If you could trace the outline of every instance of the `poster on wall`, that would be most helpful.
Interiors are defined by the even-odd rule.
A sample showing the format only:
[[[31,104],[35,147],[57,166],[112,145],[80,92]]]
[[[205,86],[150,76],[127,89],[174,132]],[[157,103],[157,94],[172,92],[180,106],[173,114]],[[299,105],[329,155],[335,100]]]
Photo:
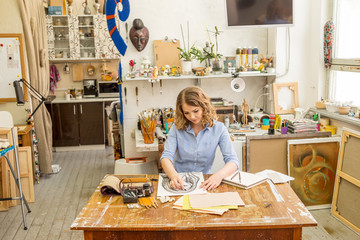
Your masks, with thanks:
[[[317,138],[311,139],[289,140],[288,143],[288,174],[295,179],[290,184],[294,191],[308,209],[313,209],[330,208],[333,194],[336,171],[340,142],[340,138],[336,137],[332,138]]]

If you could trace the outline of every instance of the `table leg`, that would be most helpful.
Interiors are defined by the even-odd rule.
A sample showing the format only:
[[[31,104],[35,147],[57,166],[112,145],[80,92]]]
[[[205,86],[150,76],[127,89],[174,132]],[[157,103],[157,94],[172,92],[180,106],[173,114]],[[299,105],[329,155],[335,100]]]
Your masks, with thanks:
[[[293,237],[294,240],[301,240],[302,238],[302,229],[301,227],[299,228],[294,228]]]
[[[93,232],[85,231],[84,232],[84,240],[93,240]]]

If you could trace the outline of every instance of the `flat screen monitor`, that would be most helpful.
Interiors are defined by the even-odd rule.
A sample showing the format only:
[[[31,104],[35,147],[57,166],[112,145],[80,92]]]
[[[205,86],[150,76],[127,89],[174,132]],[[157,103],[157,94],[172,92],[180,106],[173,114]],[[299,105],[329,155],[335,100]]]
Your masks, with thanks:
[[[225,0],[226,9],[227,25],[229,27],[261,26],[289,26],[293,25],[293,0]]]

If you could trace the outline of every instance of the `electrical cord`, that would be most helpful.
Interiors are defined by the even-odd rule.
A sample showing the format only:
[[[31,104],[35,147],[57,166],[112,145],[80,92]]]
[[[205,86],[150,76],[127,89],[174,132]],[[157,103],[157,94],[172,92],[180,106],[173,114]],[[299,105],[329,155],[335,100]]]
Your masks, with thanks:
[[[287,42],[286,51],[286,59],[287,63],[286,64],[286,68],[285,72],[281,74],[276,76],[278,78],[279,78],[283,77],[287,75],[289,71],[290,59],[290,32],[289,27],[286,28],[287,34],[287,39],[286,44]]]
[[[254,109],[254,113],[257,113],[256,107],[260,98],[261,97],[266,95],[266,96],[270,94],[268,93],[264,93],[260,95],[259,96],[256,101],[255,104]]]

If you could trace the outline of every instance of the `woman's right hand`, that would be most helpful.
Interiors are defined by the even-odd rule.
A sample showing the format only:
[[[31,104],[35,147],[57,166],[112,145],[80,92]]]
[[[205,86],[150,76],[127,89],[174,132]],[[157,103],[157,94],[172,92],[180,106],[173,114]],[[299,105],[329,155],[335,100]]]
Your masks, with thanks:
[[[175,176],[170,178],[171,179],[170,183],[170,187],[174,189],[180,190],[184,190],[184,183],[182,178],[177,172]]]

